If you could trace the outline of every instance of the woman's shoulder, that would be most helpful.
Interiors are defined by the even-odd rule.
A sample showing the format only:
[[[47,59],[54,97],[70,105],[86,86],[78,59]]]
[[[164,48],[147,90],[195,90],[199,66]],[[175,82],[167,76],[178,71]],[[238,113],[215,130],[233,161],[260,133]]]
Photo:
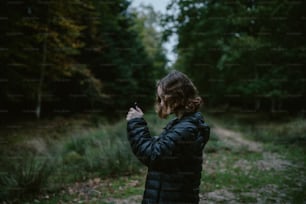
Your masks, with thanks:
[[[193,127],[197,128],[202,126],[206,123],[203,116],[201,112],[192,112],[194,113],[190,113],[186,115],[181,119],[179,123],[185,126]]]
[[[183,121],[187,121],[196,122],[200,120],[204,120],[203,116],[201,112],[192,112],[194,113],[189,113],[184,115],[181,120]]]
[[[177,127],[194,127],[192,126],[196,127],[199,122],[203,118],[200,112],[195,112],[197,113],[191,113],[185,114],[182,118],[178,119],[177,118],[174,122],[174,125]]]
[[[171,119],[164,129],[171,129],[173,127],[182,127],[180,126],[189,127],[193,127],[191,126],[197,127],[200,122],[201,124],[204,120],[201,112],[192,112],[194,113],[189,113],[185,114],[182,118],[175,118]]]

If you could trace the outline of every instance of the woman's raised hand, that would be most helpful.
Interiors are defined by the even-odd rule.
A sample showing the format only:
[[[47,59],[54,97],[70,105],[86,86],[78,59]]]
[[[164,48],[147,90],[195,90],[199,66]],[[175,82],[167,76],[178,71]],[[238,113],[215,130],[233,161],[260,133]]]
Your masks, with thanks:
[[[137,106],[135,108],[133,107],[130,108],[128,114],[127,112],[126,120],[128,121],[134,118],[140,118],[144,116],[142,115],[144,115],[142,110]]]

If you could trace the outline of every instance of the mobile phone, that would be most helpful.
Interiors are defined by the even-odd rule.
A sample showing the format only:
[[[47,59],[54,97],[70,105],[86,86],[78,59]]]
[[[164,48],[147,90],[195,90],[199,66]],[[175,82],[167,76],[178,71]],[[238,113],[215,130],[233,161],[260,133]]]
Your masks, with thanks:
[[[137,102],[134,102],[133,107],[136,111],[138,109],[136,109],[138,106]]]

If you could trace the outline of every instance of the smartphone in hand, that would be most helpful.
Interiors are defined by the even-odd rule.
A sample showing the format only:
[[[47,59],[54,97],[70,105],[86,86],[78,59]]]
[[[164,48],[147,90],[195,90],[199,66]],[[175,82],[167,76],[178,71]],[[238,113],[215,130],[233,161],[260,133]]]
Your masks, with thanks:
[[[134,102],[133,107],[136,111],[138,106],[137,102]]]

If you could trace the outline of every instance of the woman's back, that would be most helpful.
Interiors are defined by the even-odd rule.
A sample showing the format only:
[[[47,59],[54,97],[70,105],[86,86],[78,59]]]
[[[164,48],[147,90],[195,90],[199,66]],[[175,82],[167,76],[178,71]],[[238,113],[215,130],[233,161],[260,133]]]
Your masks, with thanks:
[[[149,134],[142,120],[133,120],[128,123],[129,139],[132,145],[132,148],[135,154],[144,164],[148,166],[148,174],[147,174],[145,190],[143,199],[143,203],[198,203],[199,186],[201,178],[203,149],[209,137],[209,127],[204,121],[201,114],[199,112],[187,115],[179,119],[172,120],[167,126],[160,136],[155,138],[150,144],[145,140],[139,141],[138,137]],[[131,128],[136,126],[138,128]]]

